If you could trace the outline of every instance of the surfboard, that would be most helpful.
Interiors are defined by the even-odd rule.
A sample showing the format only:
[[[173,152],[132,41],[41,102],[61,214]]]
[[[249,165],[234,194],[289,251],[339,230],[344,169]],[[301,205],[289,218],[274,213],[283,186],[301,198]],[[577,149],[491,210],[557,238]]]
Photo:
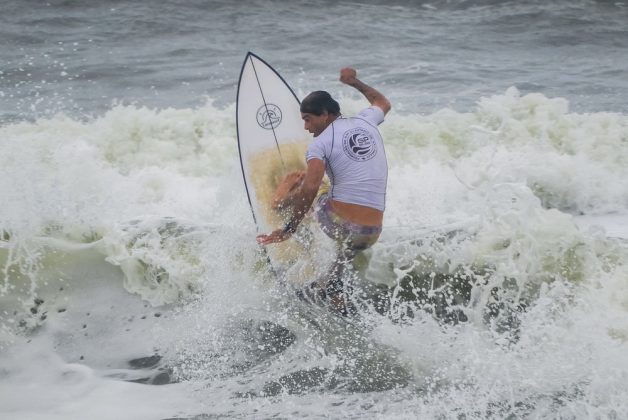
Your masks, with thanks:
[[[283,178],[290,172],[306,169],[304,153],[312,136],[304,129],[300,111],[300,102],[294,92],[281,75],[259,56],[250,52],[246,55],[241,71],[238,86],[236,120],[239,156],[247,195],[255,223],[259,233],[268,233],[283,226],[290,215],[272,209],[271,202],[274,191]],[[297,234],[287,241],[265,247],[274,270],[293,265],[306,254],[304,241],[300,241]]]

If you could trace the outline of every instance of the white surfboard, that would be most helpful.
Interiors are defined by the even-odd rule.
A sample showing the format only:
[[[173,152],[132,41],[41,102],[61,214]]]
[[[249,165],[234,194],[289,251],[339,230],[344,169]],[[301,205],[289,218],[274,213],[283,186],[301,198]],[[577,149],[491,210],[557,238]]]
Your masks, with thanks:
[[[260,233],[268,233],[284,225],[288,216],[271,208],[271,199],[276,187],[285,175],[296,170],[305,170],[306,166],[304,154],[311,136],[304,128],[300,112],[300,103],[294,92],[280,75],[270,65],[254,54],[249,52],[246,56],[241,71],[238,88],[237,101],[237,130],[240,159],[247,194],[255,222]],[[303,249],[292,239],[280,244],[274,244],[267,247],[273,267],[285,263],[292,264],[303,256]]]

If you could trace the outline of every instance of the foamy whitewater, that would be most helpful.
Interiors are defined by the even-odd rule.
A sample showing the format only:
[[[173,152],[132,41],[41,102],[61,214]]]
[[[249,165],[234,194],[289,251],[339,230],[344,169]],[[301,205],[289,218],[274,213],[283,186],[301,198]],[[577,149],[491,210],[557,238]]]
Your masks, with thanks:
[[[626,7],[621,3],[567,2],[554,5],[480,2],[397,2],[387,6],[359,3],[193,2],[186,6],[123,1],[111,6],[52,2],[46,6],[14,2],[2,18],[0,89],[0,364],[0,419],[408,418],[628,418],[628,111],[624,70],[627,64]],[[355,65],[363,79],[388,95],[395,107],[381,127],[390,168],[384,231],[379,243],[359,257],[350,279],[357,315],[346,318],[297,298],[292,288],[277,281],[259,246],[240,171],[236,135],[234,98],[240,64],[249,48],[274,65],[301,96],[313,89],[326,89],[339,98],[344,115],[358,112],[367,102],[335,79],[341,65]],[[331,42],[322,49],[311,34],[324,33]],[[331,253],[319,249],[321,267],[331,263]]]

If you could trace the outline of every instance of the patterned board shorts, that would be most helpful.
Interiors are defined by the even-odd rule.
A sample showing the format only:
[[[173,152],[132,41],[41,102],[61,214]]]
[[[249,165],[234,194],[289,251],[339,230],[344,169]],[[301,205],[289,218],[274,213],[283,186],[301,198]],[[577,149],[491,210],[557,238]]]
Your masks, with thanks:
[[[365,250],[374,244],[379,237],[382,231],[382,226],[369,226],[354,223],[343,218],[335,213],[332,207],[330,198],[328,193],[323,193],[318,199],[316,207],[316,216],[320,225],[322,230],[331,238],[339,242],[344,250],[355,252]]]
[[[319,191],[320,195],[314,210],[321,228],[327,235],[338,243],[340,253],[330,272],[325,279],[325,283],[315,282],[310,285],[309,289],[304,290],[301,294],[302,297],[311,296],[313,292],[317,298],[324,299],[342,294],[344,290],[344,285],[342,275],[343,268],[354,257],[357,252],[367,249],[377,241],[382,231],[382,226],[370,226],[353,223],[343,218],[334,212],[329,195],[326,191]]]

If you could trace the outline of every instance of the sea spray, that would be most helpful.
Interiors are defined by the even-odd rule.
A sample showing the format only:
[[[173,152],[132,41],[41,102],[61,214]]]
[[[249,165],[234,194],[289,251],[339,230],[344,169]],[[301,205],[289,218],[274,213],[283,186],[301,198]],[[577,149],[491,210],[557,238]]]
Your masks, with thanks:
[[[80,377],[77,387],[126,381],[166,385],[182,397],[182,387],[194,389],[195,413],[283,412],[283,404],[297,404],[301,413],[313,412],[321,394],[329,395],[328,411],[407,416],[416,412],[431,416],[462,414],[474,418],[540,415],[591,409],[601,415],[623,414],[621,386],[610,388],[596,378],[599,372],[618,385],[628,369],[621,355],[626,341],[626,242],[579,223],[581,212],[592,216],[625,206],[625,116],[617,114],[572,114],[564,100],[535,95],[521,96],[512,90],[480,101],[475,112],[460,113],[450,109],[426,115],[392,113],[382,128],[391,165],[384,232],[380,241],[356,262],[357,271],[348,278],[357,313],[356,320],[343,320],[323,308],[298,299],[292,288],[275,283],[257,244],[238,166],[233,123],[229,111],[209,104],[198,109],[158,110],[120,105],[100,117],[82,122],[61,116],[2,127],[2,195],[10,198],[1,208],[2,316],[0,320],[3,351],[8,362],[22,360],[9,351],[33,343],[39,350],[94,371]],[[222,396],[222,402],[210,407],[202,403],[204,388]],[[346,113],[359,109],[362,103],[346,98],[341,102]],[[11,373],[4,385],[18,389],[26,382]],[[156,364],[138,369],[131,361],[154,360]],[[615,368],[601,362],[607,356]]]

